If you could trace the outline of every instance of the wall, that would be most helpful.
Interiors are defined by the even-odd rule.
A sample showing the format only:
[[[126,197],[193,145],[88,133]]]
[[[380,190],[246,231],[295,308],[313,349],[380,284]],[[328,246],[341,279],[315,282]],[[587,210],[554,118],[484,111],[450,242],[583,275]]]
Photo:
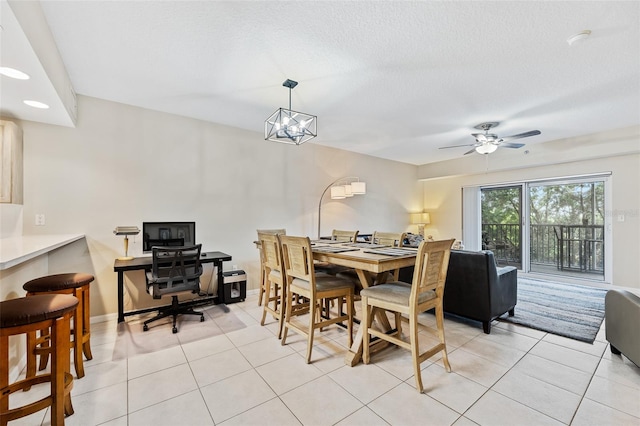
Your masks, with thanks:
[[[24,132],[24,235],[82,233],[86,235],[86,245],[49,258],[49,271],[54,274],[72,268],[93,273],[97,277],[91,288],[92,315],[115,313],[117,309],[117,278],[113,270],[114,257],[123,255],[123,240],[111,233],[116,226],[131,225],[141,226],[143,221],[197,221],[197,238],[206,250],[219,250],[234,256],[225,269],[236,265],[248,273],[248,288],[258,287],[258,253],[253,243],[258,228],[286,228],[289,234],[316,236],[318,203],[324,188],[336,179],[345,176],[358,176],[367,183],[367,195],[333,202],[326,194],[322,207],[322,234],[329,234],[333,228],[358,229],[362,232],[411,230],[408,212],[421,209],[422,193],[415,166],[324,147],[311,142],[298,147],[263,141],[262,123],[256,123],[256,133],[88,97],[78,96],[78,127],[69,128],[30,122],[20,122]],[[153,303],[144,291],[144,275],[138,272],[127,274],[125,309],[140,308]],[[130,254],[141,255],[141,244],[139,236],[130,240]],[[34,226],[35,213],[45,214],[46,226]]]
[[[433,234],[435,238],[455,237],[461,239],[462,227],[461,211],[462,207],[461,190],[462,186],[497,184],[501,183],[603,172],[611,172],[612,194],[612,209],[608,214],[613,215],[612,228],[612,240],[613,270],[612,285],[640,289],[640,264],[638,260],[640,256],[640,154],[623,149],[623,153],[617,153],[611,146],[607,155],[601,154],[600,158],[574,161],[567,161],[570,157],[559,153],[555,159],[558,164],[542,165],[514,170],[500,170],[514,164],[489,155],[490,167],[483,163],[488,159],[473,155],[470,161],[480,162],[485,171],[478,174],[464,174],[464,170],[453,167],[447,168],[452,175],[424,180],[424,188],[425,210],[430,211],[433,225],[427,226],[425,232]],[[640,139],[632,137],[629,142],[633,149]],[[625,216],[624,222],[617,222],[617,214],[622,212]],[[561,149],[556,141],[555,152]],[[606,139],[600,139],[600,143],[607,144]],[[424,173],[428,166],[422,166]],[[583,150],[589,149],[583,145]]]

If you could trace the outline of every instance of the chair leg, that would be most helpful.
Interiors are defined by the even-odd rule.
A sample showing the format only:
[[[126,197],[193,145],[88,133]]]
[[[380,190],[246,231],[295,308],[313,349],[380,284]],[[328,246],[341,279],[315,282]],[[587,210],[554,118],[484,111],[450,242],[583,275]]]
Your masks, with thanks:
[[[266,280],[266,273],[265,269],[262,265],[261,268],[261,275],[260,280],[259,293],[258,306],[261,306],[263,301],[263,296],[265,292]]]
[[[423,393],[423,386],[421,374],[420,363],[419,345],[418,334],[418,327],[417,314],[411,313],[409,320],[409,330],[411,346],[412,359],[414,370],[414,374],[416,383],[416,387],[419,393]]]
[[[177,333],[177,329],[176,322],[178,315],[196,315],[200,317],[200,322],[204,322],[204,313],[194,311],[192,307],[180,306],[177,296],[172,296],[172,304],[165,308],[160,310],[158,314],[154,317],[148,320],[144,321],[143,326],[143,331],[148,331],[148,324],[163,318],[171,316],[173,317],[173,325],[172,329],[173,333]]]
[[[347,326],[348,332],[348,346],[351,347],[353,343],[353,322],[354,310],[353,293],[350,293],[347,298],[347,310],[348,322]],[[340,296],[340,303],[342,303],[343,298]]]
[[[444,323],[443,308],[441,304],[440,306],[435,309],[437,329],[439,338],[441,343],[443,347],[442,351],[442,355],[443,363],[447,372],[451,372],[451,367],[448,358],[446,347],[444,327]]]
[[[40,347],[45,352],[40,355],[39,362],[38,370],[41,371],[46,369],[48,362],[49,358],[50,338],[50,329],[46,328],[40,331],[40,335],[43,342]]]
[[[309,318],[309,326],[307,340],[308,340],[307,345],[306,362],[308,365],[311,361],[311,356],[313,347],[313,343],[315,328],[315,317],[316,313],[315,310],[319,308],[317,308],[317,303],[313,303],[310,307],[311,310]],[[322,309],[320,306],[320,310]]]
[[[362,309],[362,320],[359,327],[363,327],[363,334],[362,332],[363,340],[363,363],[367,365],[370,361],[370,341],[369,328],[371,325],[372,312],[372,308],[368,306],[368,298],[364,296],[361,297]]]
[[[85,375],[83,363],[83,347],[82,343],[83,337],[82,335],[83,331],[83,319],[77,308],[74,312],[72,317],[73,321],[73,328],[71,334],[73,337],[73,360],[76,372],[77,377],[80,378],[84,377]]]
[[[294,294],[289,291],[287,295],[286,311],[283,330],[281,341],[281,345],[284,346],[286,343],[286,339],[288,334],[289,324],[291,320],[292,312],[292,307],[294,298]]]
[[[90,343],[90,297],[89,286],[82,292],[83,302],[83,328],[81,337],[82,339],[82,350],[86,359],[91,361],[93,357],[92,355]]]
[[[278,314],[279,312],[278,319],[278,329],[279,327],[278,335],[278,339],[281,339],[282,337],[284,321],[285,314],[286,298],[287,296],[283,285],[280,294],[279,305]]]
[[[272,281],[268,280],[265,283],[265,298],[263,307],[263,311],[262,315],[261,322],[260,321],[261,326],[264,326],[266,318],[267,310],[270,299],[271,289],[271,282]]]

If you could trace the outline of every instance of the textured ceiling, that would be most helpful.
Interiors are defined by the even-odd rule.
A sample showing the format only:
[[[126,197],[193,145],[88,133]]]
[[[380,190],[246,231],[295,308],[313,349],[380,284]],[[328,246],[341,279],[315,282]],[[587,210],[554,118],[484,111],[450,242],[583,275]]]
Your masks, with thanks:
[[[495,131],[500,137],[537,129],[543,134],[522,140],[530,150],[542,142],[640,124],[640,1],[587,1],[420,1],[351,2],[311,1],[289,2],[181,1],[43,1],[42,7],[76,93],[219,123],[263,133],[264,119],[277,109],[288,105],[288,90],[281,85],[287,77],[299,82],[292,95],[292,109],[318,115],[318,137],[310,142],[413,164],[423,164],[462,156],[467,148],[440,150],[442,146],[473,143],[474,126],[484,121],[502,122]],[[593,31],[591,37],[570,47],[566,41],[570,35],[586,29]]]

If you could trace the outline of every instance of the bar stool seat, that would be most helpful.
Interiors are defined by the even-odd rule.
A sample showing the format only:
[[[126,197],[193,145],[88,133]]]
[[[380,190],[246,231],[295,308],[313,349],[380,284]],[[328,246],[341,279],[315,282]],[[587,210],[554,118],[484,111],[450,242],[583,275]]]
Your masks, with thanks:
[[[56,293],[57,294],[69,294],[78,298],[79,302],[73,316],[72,340],[71,347],[74,351],[74,367],[78,378],[84,377],[83,353],[87,360],[92,360],[90,341],[90,295],[89,291],[90,283],[94,280],[94,276],[86,273],[63,273],[36,278],[24,284],[23,289],[27,291],[27,297],[35,295]],[[40,355],[39,371],[45,369],[51,352],[48,340],[48,330],[41,330],[39,338],[35,332],[27,334],[27,377],[36,376],[36,356]]]
[[[51,294],[19,298],[0,302],[0,425],[5,426],[8,422],[34,413],[51,406],[51,426],[64,425],[64,416],[73,414],[70,394],[73,384],[73,377],[69,372],[70,319],[79,303],[77,298],[70,295]],[[52,354],[51,373],[28,378],[9,384],[9,337],[36,331],[45,328],[51,330],[50,344],[53,349]],[[49,395],[32,403],[10,409],[9,398],[12,393],[38,384],[50,382],[51,391]]]

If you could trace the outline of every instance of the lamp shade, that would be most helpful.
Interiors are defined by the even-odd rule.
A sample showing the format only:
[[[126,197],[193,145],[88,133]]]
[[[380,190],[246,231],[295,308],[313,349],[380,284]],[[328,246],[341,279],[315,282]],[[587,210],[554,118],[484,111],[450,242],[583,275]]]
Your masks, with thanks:
[[[136,235],[140,233],[140,229],[136,226],[119,226],[112,232],[116,235]]]
[[[411,216],[411,222],[412,224],[416,224],[425,225],[430,224],[430,214],[425,212],[421,213],[412,213]]]
[[[338,186],[335,186],[331,187],[331,199],[342,199],[346,198],[345,187],[342,185]]]
[[[356,181],[355,182],[351,182],[351,189],[353,194],[358,195],[366,194],[366,182]]]
[[[349,184],[345,184],[347,185],[344,185],[345,192],[345,196],[348,197],[353,197],[354,195],[352,191],[352,186]]]

